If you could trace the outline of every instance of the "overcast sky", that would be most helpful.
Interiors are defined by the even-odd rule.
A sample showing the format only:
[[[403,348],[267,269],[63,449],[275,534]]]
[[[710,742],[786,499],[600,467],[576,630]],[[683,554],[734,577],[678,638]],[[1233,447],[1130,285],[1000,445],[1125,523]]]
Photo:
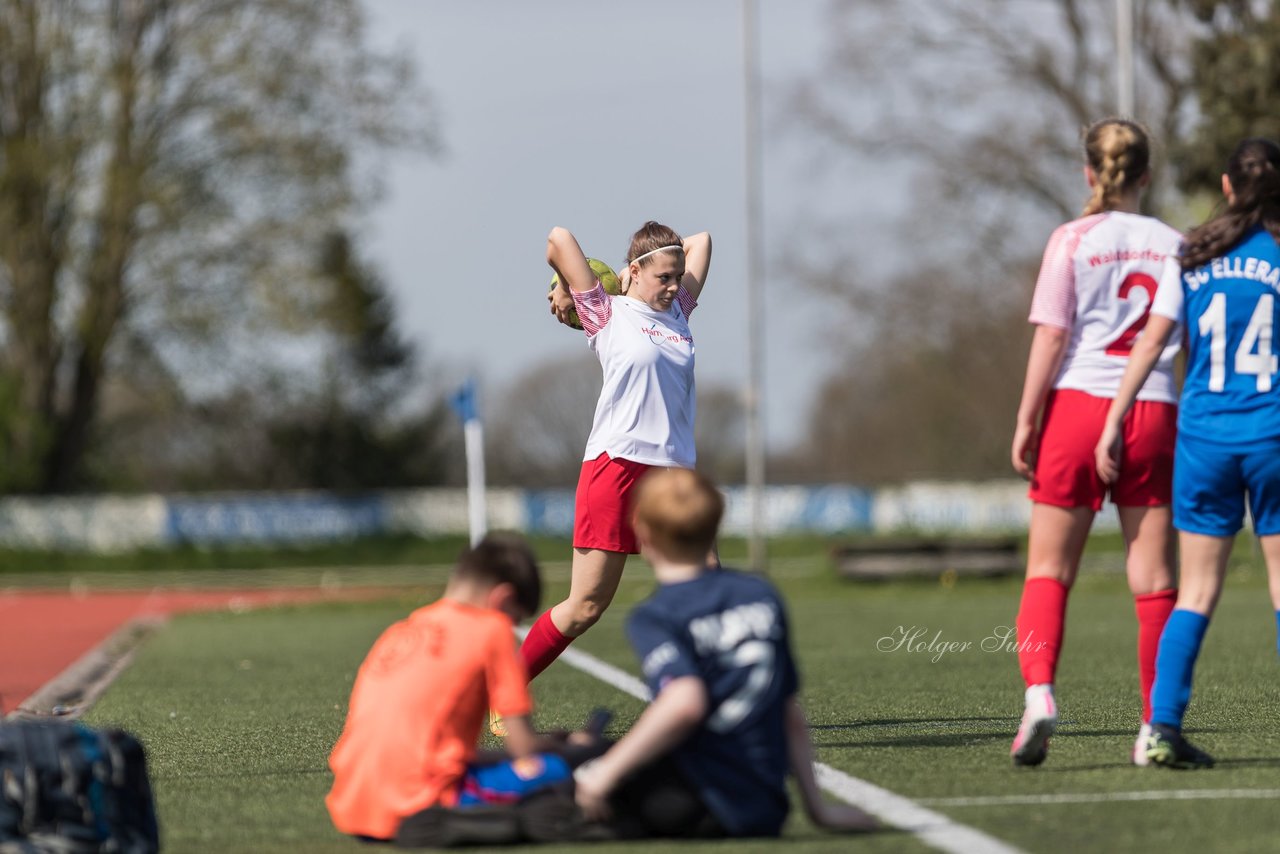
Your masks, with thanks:
[[[387,195],[370,220],[367,249],[389,283],[401,309],[403,324],[436,376],[478,375],[490,403],[501,387],[538,362],[575,353],[592,360],[582,335],[556,324],[546,309],[545,235],[556,224],[574,231],[587,253],[618,266],[631,234],[645,219],[658,219],[686,235],[707,229],[714,238],[713,264],[699,312],[693,317],[700,385],[746,383],[742,18],[740,0],[650,0],[644,4],[565,0],[367,0],[372,43],[409,49],[435,102],[445,153],[437,158],[398,156],[387,164]],[[808,169],[803,134],[787,133],[786,88],[796,79],[817,74],[823,62],[825,2],[818,0],[763,3],[761,59],[765,82],[766,328],[766,422],[770,446],[779,449],[801,437],[805,412],[817,384],[826,374],[826,344],[814,331],[830,316],[819,300],[778,267],[780,245],[816,207],[856,209],[858,190]]]

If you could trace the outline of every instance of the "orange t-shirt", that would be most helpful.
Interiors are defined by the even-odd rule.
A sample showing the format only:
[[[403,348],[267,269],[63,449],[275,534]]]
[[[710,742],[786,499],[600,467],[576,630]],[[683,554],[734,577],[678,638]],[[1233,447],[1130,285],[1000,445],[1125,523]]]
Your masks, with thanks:
[[[436,803],[452,806],[489,708],[504,716],[528,715],[532,709],[525,668],[518,654],[510,620],[501,612],[441,599],[386,629],[370,650],[356,677],[344,730],[328,761],[336,779],[325,801],[336,828],[345,833],[387,839],[393,837],[402,819]]]

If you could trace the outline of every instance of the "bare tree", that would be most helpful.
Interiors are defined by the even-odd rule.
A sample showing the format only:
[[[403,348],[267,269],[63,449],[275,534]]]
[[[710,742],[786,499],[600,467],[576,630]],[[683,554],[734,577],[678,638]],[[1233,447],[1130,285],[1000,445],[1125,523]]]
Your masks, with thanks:
[[[126,370],[130,355],[150,354],[149,363],[180,378],[183,388],[222,391],[280,355],[268,345],[287,333],[306,340],[333,284],[312,260],[328,234],[345,228],[367,193],[369,176],[356,173],[352,153],[357,143],[429,147],[432,129],[409,66],[402,58],[372,53],[365,45],[358,0],[0,0],[0,303],[4,360],[0,372],[0,486],[12,490],[63,491],[78,485],[105,379]]]
[[[598,362],[585,348],[581,353],[533,366],[496,395],[492,406],[487,405],[486,448],[487,468],[494,483],[530,487],[571,487],[576,483],[602,384],[601,370]]]
[[[842,480],[870,484],[929,477],[978,478],[1007,474],[1011,428],[1021,389],[1021,372],[1031,334],[1025,319],[1025,300],[1030,294],[1031,271],[1023,267],[1017,298],[995,299],[980,294],[978,288],[939,301],[937,290],[946,271],[924,271],[897,279],[883,300],[864,300],[868,338],[859,346],[852,347],[840,370],[823,384],[812,403],[806,446],[780,458],[773,468],[785,479],[808,481]],[[968,310],[958,310],[966,296],[970,299]]]
[[[739,484],[745,482],[745,409],[740,389],[700,381],[697,399],[697,417],[695,427],[697,454],[697,468],[721,484]]]
[[[1117,112],[1115,13],[1113,0],[896,0],[834,0],[830,7],[830,62],[823,72],[793,93],[803,128],[815,131],[829,158],[851,155],[905,168],[914,178],[901,190],[908,200],[896,229],[901,250],[888,275],[865,275],[870,248],[860,243],[855,225],[839,229],[854,236],[838,244],[804,245],[789,260],[829,302],[844,331],[841,368],[814,402],[809,443],[814,453],[792,455],[789,466],[814,475],[818,452],[824,455],[821,468],[857,479],[880,480],[922,475],[1007,475],[1007,444],[1025,363],[1026,315],[1036,264],[1052,227],[1078,215],[1088,194],[1081,175],[1080,133],[1089,123]],[[1156,186],[1146,196],[1147,209],[1184,228],[1203,211],[1202,203],[1185,195],[1212,188],[1211,171],[1221,168],[1221,127],[1269,129],[1276,126],[1273,90],[1277,14],[1275,3],[1135,0],[1136,116],[1152,129],[1157,142]],[[1189,149],[1218,146],[1207,168]],[[1206,79],[1224,83],[1221,97],[1208,90]]]
[[[984,250],[1005,248],[1000,235],[1008,235],[1017,256],[1026,230],[1016,227],[1030,213],[1034,224],[1076,216],[1085,199],[1080,180],[1080,131],[1094,120],[1117,112],[1114,0],[1030,0],[1015,5],[999,0],[900,0],[889,5],[868,0],[837,0],[831,6],[832,60],[819,79],[802,86],[797,99],[810,124],[840,147],[870,155],[909,159],[924,166],[919,191],[926,203],[949,202],[968,222],[964,238],[984,237]],[[1192,64],[1189,53],[1194,40],[1203,36],[1204,26],[1178,3],[1137,0],[1135,26],[1137,113],[1159,140],[1172,140],[1187,127]],[[1171,205],[1171,181],[1149,197],[1156,209]]]
[[[1197,18],[1206,34],[1193,45],[1191,89],[1198,110],[1194,130],[1172,142],[1171,149],[1184,188],[1205,190],[1215,198],[1219,191],[1219,180],[1229,154],[1239,140],[1256,135],[1280,140],[1280,66],[1274,59],[1280,51],[1280,9],[1275,2],[1250,0],[1191,0],[1184,4]]]
[[[586,351],[534,366],[495,395],[493,405],[485,407],[489,419],[486,428],[487,469],[493,483],[538,488],[574,486],[577,481],[602,384],[600,364]],[[744,431],[743,408],[737,391],[701,380],[697,397],[696,441],[699,467],[725,484],[742,480]]]

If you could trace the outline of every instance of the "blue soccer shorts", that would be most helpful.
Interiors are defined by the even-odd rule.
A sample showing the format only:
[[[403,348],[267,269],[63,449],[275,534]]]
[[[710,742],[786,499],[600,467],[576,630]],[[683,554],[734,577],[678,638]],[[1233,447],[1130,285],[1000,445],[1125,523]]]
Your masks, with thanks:
[[[488,765],[473,765],[468,767],[456,806],[463,807],[485,804],[515,803],[530,795],[572,779],[572,773],[566,760],[554,754],[538,754],[529,757]]]
[[[1233,536],[1242,528],[1245,503],[1247,497],[1255,531],[1260,536],[1280,534],[1280,439],[1238,447],[1200,440],[1179,433],[1175,453],[1173,488],[1173,523],[1180,531],[1211,536]]]

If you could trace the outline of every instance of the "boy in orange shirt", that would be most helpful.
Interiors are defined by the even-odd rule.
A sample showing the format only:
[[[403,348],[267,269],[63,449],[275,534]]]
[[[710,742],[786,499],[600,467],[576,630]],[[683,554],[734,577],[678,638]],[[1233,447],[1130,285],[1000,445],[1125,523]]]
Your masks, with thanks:
[[[400,833],[400,842],[445,841],[459,830],[488,837],[466,841],[516,841],[522,835],[517,812],[508,808],[532,794],[568,784],[571,774],[562,745],[535,733],[530,722],[532,704],[512,625],[537,613],[542,589],[537,564],[527,544],[516,535],[490,535],[460,557],[441,598],[388,628],[375,643],[358,671],[343,732],[328,761],[336,779],[325,801],[336,829],[369,841],[392,841]],[[505,752],[495,756],[477,756],[476,743],[488,709],[496,711],[506,721]]]

